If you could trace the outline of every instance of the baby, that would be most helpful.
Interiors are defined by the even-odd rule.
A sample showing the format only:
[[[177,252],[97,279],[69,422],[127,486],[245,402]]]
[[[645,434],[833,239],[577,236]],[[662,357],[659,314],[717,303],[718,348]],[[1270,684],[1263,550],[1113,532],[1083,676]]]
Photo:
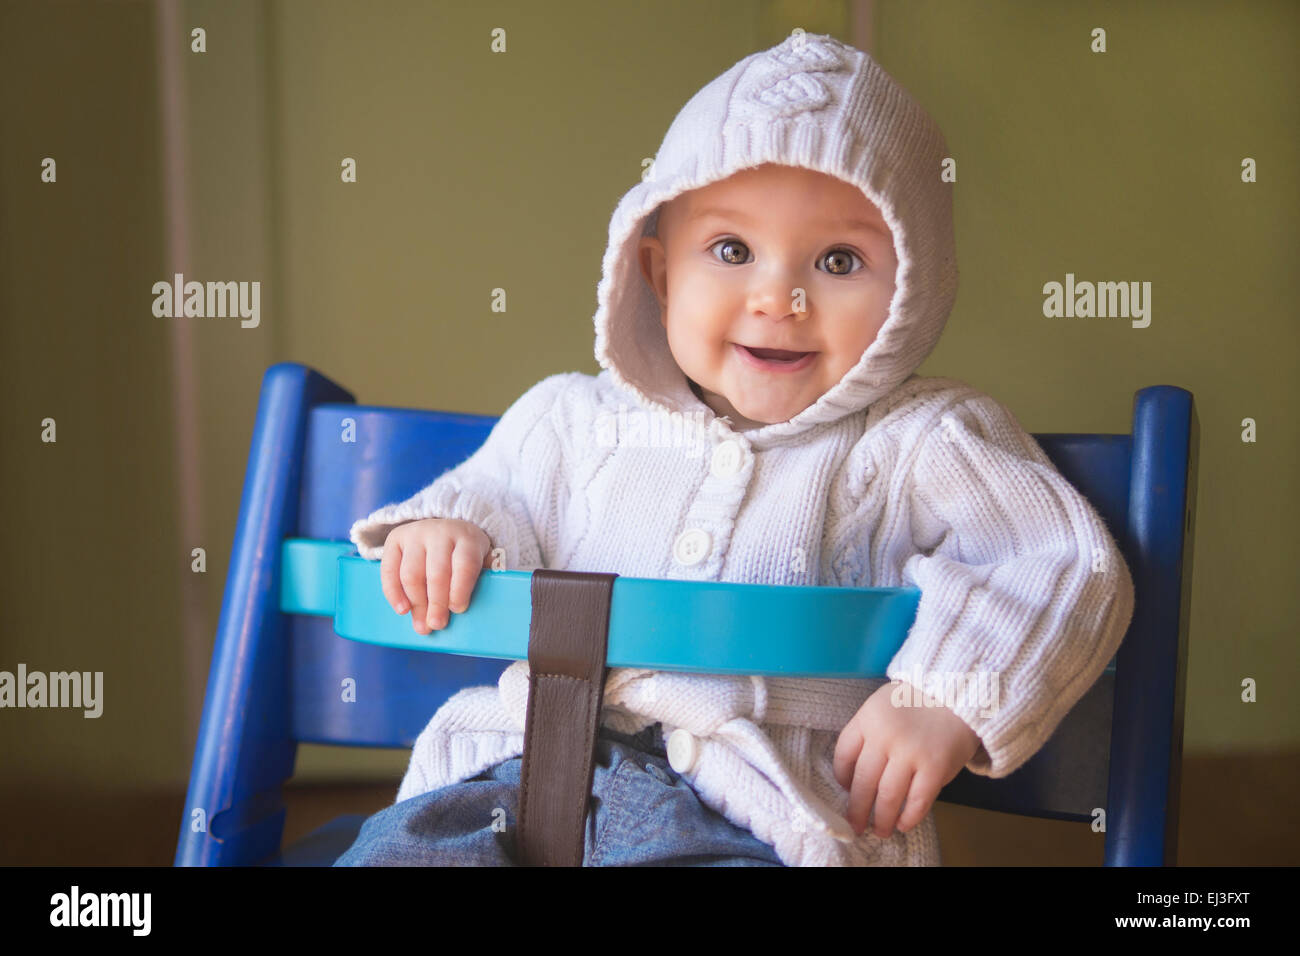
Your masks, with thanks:
[[[742,677],[614,668],[607,675],[600,723],[665,791],[697,802],[698,814],[657,823],[674,831],[655,863],[701,859],[707,825],[726,825],[736,855],[788,865],[934,865],[940,860],[931,804],[959,770],[1005,777],[1033,755],[1107,665],[1127,628],[1134,604],[1130,575],[1103,522],[1002,405],[961,382],[912,374],[936,344],[953,304],[957,278],[945,142],[930,117],[869,56],[830,37],[800,34],[738,63],[695,95],[675,118],[646,176],[622,198],[613,216],[595,317],[598,376],[570,373],[545,378],[509,408],[479,451],[416,495],[357,521],[351,533],[363,557],[380,559],[384,595],[424,635],[466,609],[481,569],[549,567],[685,580],[922,589],[916,621],[882,681]],[[446,702],[419,737],[395,805],[371,818],[340,863],[509,862],[501,857],[466,855],[470,829],[504,852],[509,836],[493,823],[492,806],[514,799],[527,695],[527,661],[507,667],[497,687],[466,688]],[[606,815],[588,835],[588,866],[647,859],[614,853],[609,800],[622,793],[628,820],[659,805],[663,792],[611,785],[598,769],[594,802]],[[643,850],[654,822],[620,835]],[[596,439],[617,421],[617,441]]]

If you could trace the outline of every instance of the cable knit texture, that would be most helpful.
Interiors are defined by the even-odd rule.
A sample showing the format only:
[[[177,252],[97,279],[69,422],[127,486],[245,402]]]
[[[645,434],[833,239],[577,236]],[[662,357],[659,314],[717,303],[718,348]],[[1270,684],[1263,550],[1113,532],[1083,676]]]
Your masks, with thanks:
[[[967,769],[993,778],[1010,774],[1038,751],[1114,655],[1131,619],[1134,592],[1128,570],[1105,524],[1002,404],[959,381],[913,374],[936,343],[952,307],[957,285],[950,185],[939,180],[946,146],[931,118],[869,56],[827,36],[800,35],[741,61],[697,93],[672,122],[648,175],[621,198],[611,221],[595,317],[597,376],[566,372],[543,379],[506,410],[480,450],[419,492],[357,521],[350,534],[363,557],[377,560],[392,526],[427,517],[460,518],[482,526],[510,569],[559,568],[645,577],[792,585],[918,587],[922,593],[915,624],[885,673],[921,687],[934,675],[995,675],[997,704],[958,694],[951,707],[982,741]],[[696,397],[669,350],[656,299],[635,263],[636,241],[653,230],[663,201],[766,161],[808,167],[853,183],[880,208],[893,233],[899,265],[887,319],[857,365],[812,405],[789,420],[739,432]],[[665,736],[680,728],[696,739],[696,756],[681,773],[706,804],[769,844],[787,865],[937,865],[941,858],[932,812],[908,833],[854,835],[847,822],[848,796],[832,774],[832,755],[839,732],[883,681],[746,677],[613,668],[607,678],[600,722],[628,734],[662,721]],[[528,681],[526,660],[507,667],[497,686],[463,688],[439,709],[416,742],[398,801],[463,780],[522,753]]]

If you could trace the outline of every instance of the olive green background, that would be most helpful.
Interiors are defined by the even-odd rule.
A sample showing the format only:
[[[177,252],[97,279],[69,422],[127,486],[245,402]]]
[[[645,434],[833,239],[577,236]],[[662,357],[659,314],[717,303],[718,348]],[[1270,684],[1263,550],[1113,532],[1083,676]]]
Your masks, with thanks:
[[[158,35],[152,3],[8,3],[0,7],[0,342],[4,525],[10,540],[0,576],[0,669],[104,671],[104,716],[94,721],[68,710],[0,710],[0,777],[9,789],[186,786],[262,373],[274,361],[305,362],[368,402],[499,414],[537,379],[564,370],[596,371],[591,320],[609,217],[687,98],[731,64],[800,27],[853,41],[850,3],[373,3],[183,2],[174,42],[181,51],[189,279],[262,282],[261,327],[243,330],[237,320],[153,318],[151,284],[169,278]],[[958,301],[944,337],[920,373],[962,378],[1006,403],[1028,431],[1128,432],[1133,392],[1154,383],[1193,391],[1201,424],[1200,486],[1186,712],[1185,753],[1295,751],[1300,740],[1297,658],[1297,253],[1300,6],[1294,3],[983,3],[886,0],[871,6],[877,59],[936,116],[957,162]],[[1042,286],[1070,272],[1079,280],[1152,282],[1152,325],[1143,330],[1117,319],[1044,319]],[[298,778],[400,779],[407,753],[302,747]],[[189,367],[197,469],[181,472],[178,384]],[[206,29],[207,53],[188,52],[191,27]],[[342,158],[356,158],[359,182],[340,182]],[[40,182],[40,161],[57,159],[58,183]],[[1241,182],[1242,158],[1258,161],[1258,183]],[[57,420],[57,444],[39,440],[44,418]],[[495,27],[506,30],[507,53],[489,51]],[[1244,679],[1258,681],[1258,702],[1240,701]],[[190,571],[193,547],[206,549],[206,572]],[[1106,29],[1107,52],[1091,52],[1093,28]],[[186,501],[193,503],[195,540],[182,529]],[[496,287],[507,289],[508,311],[490,310]],[[1242,442],[1243,419],[1257,422],[1257,442]]]

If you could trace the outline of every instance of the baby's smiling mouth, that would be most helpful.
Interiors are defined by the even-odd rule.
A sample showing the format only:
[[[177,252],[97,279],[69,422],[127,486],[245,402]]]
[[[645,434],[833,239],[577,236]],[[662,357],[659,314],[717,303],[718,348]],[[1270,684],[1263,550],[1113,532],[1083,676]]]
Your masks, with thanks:
[[[733,343],[738,352],[752,365],[772,370],[791,371],[805,367],[818,353],[814,352],[752,347],[737,343]]]
[[[793,361],[803,356],[806,352],[775,349],[764,349],[746,346],[741,346],[746,348],[753,354],[763,359],[783,361]]]

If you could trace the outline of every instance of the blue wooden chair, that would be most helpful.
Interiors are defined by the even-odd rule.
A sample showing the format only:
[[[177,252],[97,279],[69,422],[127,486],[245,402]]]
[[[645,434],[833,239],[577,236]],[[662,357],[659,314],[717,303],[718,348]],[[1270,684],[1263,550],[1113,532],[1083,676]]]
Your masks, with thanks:
[[[284,573],[289,539],[346,543],[351,522],[385,503],[405,498],[478,449],[496,421],[495,417],[356,405],[351,394],[306,366],[286,362],[269,368],[263,382],[204,707],[175,860],[176,865],[328,865],[352,844],[365,816],[344,815],[288,848],[280,848],[285,812],[281,786],[292,776],[298,742],[409,749],[437,707],[463,687],[495,683],[508,661],[396,648],[339,637],[329,617],[289,612]],[[1045,747],[1013,775],[995,780],[962,771],[939,795],[949,802],[1025,815],[1089,822],[1105,809],[1105,865],[1175,865],[1198,428],[1191,393],[1173,386],[1152,386],[1136,394],[1131,435],[1052,434],[1035,436],[1054,464],[1101,513],[1127,560],[1137,592],[1133,621],[1115,660],[1063,721]],[[339,690],[349,678],[363,691],[351,702]]]

